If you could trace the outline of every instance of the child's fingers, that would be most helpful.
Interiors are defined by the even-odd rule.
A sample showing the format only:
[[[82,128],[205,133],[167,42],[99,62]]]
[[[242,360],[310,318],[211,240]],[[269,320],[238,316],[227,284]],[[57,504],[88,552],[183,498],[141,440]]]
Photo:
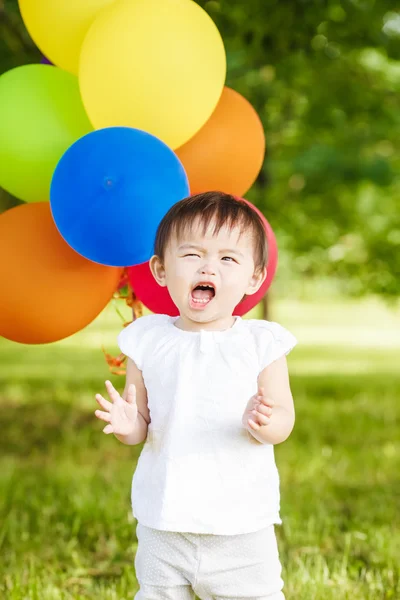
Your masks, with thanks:
[[[96,417],[106,422],[110,423],[111,421],[111,417],[110,413],[98,410],[96,410],[95,413]]]
[[[260,402],[261,402],[264,397],[264,388],[262,387],[258,387],[258,390],[256,396],[256,400]]]
[[[131,404],[135,404],[136,402],[136,387],[134,384],[130,384],[128,388],[128,392],[127,394],[126,401]]]
[[[120,398],[120,395],[109,380],[108,379],[105,383],[107,391],[113,403],[117,402]]]
[[[257,397],[257,399],[261,404],[266,405],[272,408],[274,405],[274,404],[273,400],[265,395],[264,388],[260,388]]]
[[[272,408],[274,407],[274,403],[272,399],[267,397],[263,397],[261,401],[263,403],[261,404],[269,407]]]
[[[260,423],[261,425],[265,425],[269,424],[270,420],[270,416],[267,415],[262,413],[260,410],[261,407],[257,409],[255,409],[252,411],[252,415],[254,415]]]
[[[257,418],[261,425],[268,425],[270,422],[270,417],[267,416],[260,413],[258,413]]]
[[[263,404],[259,404],[256,408],[256,409],[258,412],[267,416],[271,416],[273,411],[272,412],[272,408],[268,405]]]
[[[113,433],[113,428],[111,424],[106,425],[103,429],[103,431],[106,435],[107,434]]]
[[[99,394],[96,394],[95,398],[98,403],[101,407],[107,411],[110,411],[112,407],[112,403],[107,400]]]
[[[257,430],[261,427],[251,419],[249,419],[248,422],[251,428]]]

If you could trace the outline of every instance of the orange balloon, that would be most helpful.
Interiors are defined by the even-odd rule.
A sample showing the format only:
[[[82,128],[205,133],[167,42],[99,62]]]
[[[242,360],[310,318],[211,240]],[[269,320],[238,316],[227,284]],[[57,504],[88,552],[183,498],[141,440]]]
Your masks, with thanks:
[[[186,143],[175,151],[182,163],[188,176],[191,194],[212,190],[217,190],[242,197],[253,184],[261,169],[265,151],[265,137],[261,121],[251,104],[242,95],[225,86],[219,102],[210,118],[197,134]]]
[[[91,322],[107,304],[117,287],[123,269],[105,266],[89,261],[75,252],[64,240],[59,233],[54,223],[48,202],[22,204],[5,212],[0,217],[0,335],[12,341],[28,344],[37,344],[53,342],[67,337],[79,331]]]

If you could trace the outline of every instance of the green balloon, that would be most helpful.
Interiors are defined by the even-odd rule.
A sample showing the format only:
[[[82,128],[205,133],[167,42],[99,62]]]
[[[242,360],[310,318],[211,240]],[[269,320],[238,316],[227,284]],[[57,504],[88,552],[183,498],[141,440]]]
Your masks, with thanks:
[[[66,150],[78,139],[93,130],[82,104],[77,77],[54,66],[46,65],[32,64],[15,68],[0,76],[0,186],[19,199],[29,202],[44,201],[49,200],[51,178],[59,160]]]

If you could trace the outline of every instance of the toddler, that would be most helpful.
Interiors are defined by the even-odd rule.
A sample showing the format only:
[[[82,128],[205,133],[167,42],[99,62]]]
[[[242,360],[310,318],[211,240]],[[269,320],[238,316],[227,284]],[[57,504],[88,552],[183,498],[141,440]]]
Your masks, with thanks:
[[[195,592],[201,600],[284,600],[281,570],[274,525],[281,524],[279,478],[274,458],[274,446],[288,438],[294,426],[295,415],[285,355],[298,343],[294,336],[277,323],[233,316],[234,309],[245,296],[256,293],[265,280],[268,248],[264,226],[256,212],[242,200],[220,192],[208,192],[189,197],[175,204],[160,223],[155,240],[155,253],[150,262],[151,272],[160,286],[166,286],[179,312],[179,317],[157,314],[138,318],[118,335],[118,345],[127,358],[126,386],[121,397],[108,380],[106,386],[111,402],[97,394],[96,399],[102,410],[96,410],[96,416],[107,423],[103,430],[107,434],[112,433],[124,444],[144,444],[132,481],[132,506],[138,542],[134,565],[140,588],[134,600],[191,600]]]

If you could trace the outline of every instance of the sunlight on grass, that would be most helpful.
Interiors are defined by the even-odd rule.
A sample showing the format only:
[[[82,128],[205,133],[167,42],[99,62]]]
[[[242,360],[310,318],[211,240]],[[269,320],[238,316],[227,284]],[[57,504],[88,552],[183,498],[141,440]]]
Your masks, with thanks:
[[[276,527],[287,600],[379,600],[400,598],[400,517],[398,500],[400,496],[399,387],[399,311],[392,312],[376,301],[351,302],[343,301],[299,302],[273,299],[270,318],[289,328],[299,338],[299,345],[289,356],[292,388],[296,407],[296,426],[288,441],[274,448],[280,474],[282,527]],[[132,600],[137,589],[134,566],[136,547],[135,522],[130,512],[130,483],[142,446],[128,447],[101,433],[102,426],[94,416],[94,396],[108,376],[121,390],[124,378],[110,375],[100,347],[117,355],[116,336],[123,323],[111,304],[92,324],[74,336],[54,344],[28,347],[0,339],[0,400],[2,404],[0,495],[0,598],[15,600],[98,600]],[[128,307],[120,306],[126,320],[130,320]]]

